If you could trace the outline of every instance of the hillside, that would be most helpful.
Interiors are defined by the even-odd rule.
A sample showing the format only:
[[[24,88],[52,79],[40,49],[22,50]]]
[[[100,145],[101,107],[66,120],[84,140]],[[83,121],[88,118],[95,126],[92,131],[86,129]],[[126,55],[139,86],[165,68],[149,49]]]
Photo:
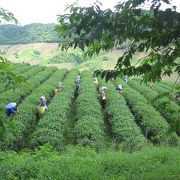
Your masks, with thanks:
[[[24,44],[42,42],[57,42],[58,38],[57,34],[54,30],[54,28],[55,24],[49,24],[33,23],[35,24],[24,25],[26,26],[10,25],[0,25],[0,45],[19,44]]]
[[[12,62],[16,63],[20,63],[24,62],[29,63],[33,65],[38,64],[48,66],[53,66],[62,68],[63,67],[70,69],[75,68],[73,67],[80,69],[88,69],[92,70],[101,69],[110,69],[114,68],[117,58],[125,51],[121,50],[116,50],[105,52],[101,52],[99,56],[95,56],[95,54],[92,58],[88,58],[83,56],[83,52],[79,49],[72,49],[72,48],[67,51],[61,51],[61,49],[58,45],[57,43],[37,43],[33,44],[28,44],[6,45],[1,45],[0,48],[0,55],[2,55]]]
[[[14,123],[15,131],[5,128],[5,133],[0,142],[0,176],[3,179],[47,179],[57,179],[67,177],[82,179],[97,179],[101,176],[101,179],[153,179],[179,179],[180,158],[179,143],[180,130],[170,132],[169,129],[174,120],[180,123],[179,114],[179,105],[175,102],[171,101],[171,107],[166,108],[162,105],[170,101],[167,97],[157,101],[150,101],[155,97],[173,86],[171,82],[163,81],[156,84],[154,90],[145,84],[141,84],[138,79],[129,79],[127,84],[120,78],[106,83],[104,79],[99,79],[97,84],[93,83],[93,71],[81,71],[80,89],[76,88],[74,81],[79,73],[77,69],[70,70],[51,67],[39,66],[32,66],[25,64],[10,64],[14,74],[22,75],[28,84],[31,84],[32,90],[26,87],[15,87],[15,89],[9,89],[10,85],[0,80],[0,110],[4,109],[6,104],[10,101],[17,102],[19,113],[5,119]],[[47,100],[48,110],[43,114],[38,114],[39,99],[43,94]],[[106,102],[103,107],[97,89],[102,86],[106,86]],[[59,81],[62,81],[64,88],[60,93],[54,91]],[[123,92],[119,94],[115,87],[120,83],[123,85]]]

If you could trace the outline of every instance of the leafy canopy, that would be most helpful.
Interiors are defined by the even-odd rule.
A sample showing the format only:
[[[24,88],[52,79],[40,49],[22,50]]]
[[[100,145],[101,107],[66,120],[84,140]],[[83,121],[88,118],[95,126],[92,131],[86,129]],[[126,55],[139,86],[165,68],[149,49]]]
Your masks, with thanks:
[[[115,12],[109,9],[103,10],[101,4],[97,2],[92,7],[80,7],[75,3],[68,7],[69,13],[59,16],[59,25],[55,27],[60,36],[64,38],[60,43],[62,49],[67,49],[70,47],[78,47],[85,51],[86,55],[91,57],[94,53],[98,54],[102,50],[109,50],[128,41],[130,42],[129,48],[127,50],[117,61],[115,69],[115,75],[142,76],[144,81],[153,81],[160,80],[163,75],[170,75],[174,72],[180,73],[180,67],[178,62],[178,58],[180,54],[180,13],[176,12],[176,7],[171,5],[169,0],[128,0],[127,2],[119,3],[115,6]],[[136,65],[132,65],[132,61],[133,55],[138,52],[146,52],[147,56],[140,59]],[[164,11],[160,10],[162,3],[170,4],[170,8],[168,8]],[[112,72],[113,71],[104,71],[101,75],[109,78]],[[148,3],[150,2],[149,8],[144,9],[143,5]]]

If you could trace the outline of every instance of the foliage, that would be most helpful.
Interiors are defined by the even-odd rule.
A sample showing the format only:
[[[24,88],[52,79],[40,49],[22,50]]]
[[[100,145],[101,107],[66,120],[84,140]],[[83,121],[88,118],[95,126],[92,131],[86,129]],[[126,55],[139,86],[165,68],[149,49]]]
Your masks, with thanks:
[[[166,121],[160,114],[159,112],[154,109],[142,95],[131,88],[130,87],[130,86],[120,80],[118,80],[117,83],[120,84],[120,83],[123,85],[124,89],[123,93],[122,93],[125,97],[128,103],[128,104],[131,108],[131,110],[135,116],[137,121],[145,135],[149,140],[155,143],[162,143],[169,139],[168,141],[171,143],[170,140],[172,137],[172,144],[173,142],[176,146],[177,140],[177,136],[176,134],[172,134],[172,135],[168,133],[169,129],[169,126]]]
[[[130,76],[134,75],[143,76],[143,81],[153,81],[161,79],[162,74],[169,75],[169,76],[174,72],[180,73],[180,70],[177,59],[180,55],[180,39],[179,34],[180,20],[179,22],[180,13],[176,12],[175,7],[171,6],[162,12],[161,7],[162,3],[170,4],[170,0],[151,0],[150,2],[147,0],[128,0],[128,1],[116,4],[114,12],[109,9],[103,11],[98,2],[90,7],[80,7],[75,3],[67,9],[71,12],[60,16],[59,17],[59,24],[56,29],[60,37],[63,37],[60,42],[62,49],[67,49],[70,47],[78,47],[85,51],[86,55],[91,56],[96,53],[97,54],[102,50],[109,50],[128,41],[130,45],[128,49],[121,58],[119,57],[115,70],[119,73]],[[133,55],[137,52],[142,52],[144,51],[149,54],[145,57],[139,60],[135,67],[132,63]],[[144,5],[151,4],[144,10],[142,5]],[[104,73],[109,79],[109,74]]]
[[[4,9],[0,7],[0,24],[4,22],[2,21],[8,22],[12,22],[16,24],[18,23],[18,21],[15,17],[14,14],[9,11]]]
[[[30,143],[30,147],[35,148],[41,145],[43,145],[47,143],[51,145],[53,147],[59,150],[60,150],[64,149],[65,143],[65,133],[67,125],[68,114],[70,110],[70,106],[75,89],[74,80],[74,78],[78,75],[78,71],[76,70],[71,70],[66,76],[63,82],[64,90],[54,97],[51,103],[48,107],[48,112],[43,117],[38,124],[36,129],[32,136]],[[62,80],[63,79],[62,75],[60,75],[58,80]]]
[[[12,24],[4,25],[0,25],[0,44],[4,45],[5,44],[24,44],[41,42],[45,42],[49,43],[56,42],[58,41],[58,37],[56,31],[55,33],[54,28],[55,24],[47,24],[33,23],[35,24],[24,25],[26,26],[10,25]]]
[[[16,83],[20,83],[24,82],[24,80],[21,76],[17,76],[12,72],[10,71],[9,64],[5,63],[8,61],[5,58],[0,55],[0,76],[4,78],[4,77],[8,79],[9,80],[11,80]],[[4,9],[0,7],[0,25],[5,22],[12,22],[16,24],[18,23],[17,19],[15,18],[14,14],[13,14],[7,10]],[[5,121],[3,115],[2,117],[3,112],[0,111],[0,141],[3,136],[5,132],[5,127],[6,127],[10,130],[12,130],[13,123],[10,123]]]
[[[104,137],[103,116],[98,98],[97,99],[98,95],[95,84],[93,84],[93,77],[91,72],[89,71],[83,71],[81,74],[81,83],[79,96],[77,98],[76,102],[77,108],[76,117],[76,121],[74,129],[74,133],[76,142],[79,146],[89,146],[98,149],[102,148],[104,145]]]
[[[29,94],[31,93],[32,89],[22,86],[18,87],[20,86],[15,87],[15,85],[12,90],[12,88],[8,89],[5,91],[1,93],[0,98],[0,110],[4,110],[5,109],[5,105],[9,103],[10,102],[16,102],[18,104]],[[43,82],[44,78],[44,75],[47,74],[47,71],[44,71],[43,73],[44,68],[42,67],[33,67],[32,65],[32,69],[31,69],[24,74],[23,75],[24,78],[28,84],[31,84],[31,88],[35,88],[38,85]],[[35,74],[37,75],[34,75]]]
[[[88,60],[88,58],[83,57],[82,52],[79,50],[74,51],[76,50],[73,51],[63,52],[62,52],[55,56],[49,59],[48,62],[49,64],[54,63],[75,63],[79,64],[84,62]]]
[[[0,175],[1,179],[81,179],[79,180],[86,179],[146,179],[165,180],[169,180],[180,179],[180,148],[146,148],[138,152],[131,153],[125,153],[114,151],[109,151],[101,153],[97,153],[91,149],[83,148],[75,148],[67,149],[66,153],[60,154],[58,153],[51,148],[44,146],[39,150],[35,152],[31,153],[25,152],[20,153],[12,152],[0,152]]]
[[[6,74],[0,74],[2,75],[0,79],[0,92],[6,91],[8,89],[13,89],[18,85],[20,84],[14,82],[14,79],[13,79]],[[26,64],[16,64],[8,63],[7,61],[9,71],[15,75],[20,77],[20,76],[20,75],[24,75],[25,72],[29,70],[31,66]],[[23,79],[25,77],[21,76]],[[21,84],[22,86],[22,83]]]
[[[23,141],[26,135],[32,128],[36,123],[37,115],[37,107],[39,103],[39,99],[43,94],[46,98],[48,102],[50,98],[51,98],[54,92],[54,88],[57,83],[57,79],[60,78],[56,75],[60,72],[55,72],[56,68],[49,68],[37,74],[37,76],[34,76],[32,84],[34,84],[33,88],[35,88],[31,94],[30,94],[30,92],[25,92],[25,97],[26,95],[27,97],[27,93],[31,95],[24,99],[22,103],[18,106],[19,111],[20,112],[13,117],[10,117],[9,120],[11,120],[15,123],[16,127],[16,132],[17,133],[13,134],[7,129],[2,141],[0,143],[2,149],[11,148],[18,148],[23,145],[24,141]],[[21,93],[23,92],[17,92],[21,94]]]
[[[140,83],[134,80],[132,80],[128,82],[129,85],[148,99],[152,104],[167,120],[172,126],[176,126],[176,128],[175,128],[177,133],[180,134],[180,114],[179,116],[180,109],[178,105],[174,102],[170,101],[167,97],[158,98],[159,94],[154,90],[150,89],[150,88],[145,86],[144,84],[140,84]],[[159,86],[155,85],[155,89],[159,88],[157,87]]]
[[[105,81],[101,81],[99,86],[105,86],[107,87],[106,94],[107,101],[105,110],[108,116],[108,120],[110,123],[114,137],[118,143],[121,143],[122,148],[127,151],[131,151],[136,150],[140,148],[144,145],[146,144],[146,140],[142,134],[141,129],[136,125],[134,117],[126,104],[125,98],[121,95],[115,90],[115,86],[111,82],[105,83]]]

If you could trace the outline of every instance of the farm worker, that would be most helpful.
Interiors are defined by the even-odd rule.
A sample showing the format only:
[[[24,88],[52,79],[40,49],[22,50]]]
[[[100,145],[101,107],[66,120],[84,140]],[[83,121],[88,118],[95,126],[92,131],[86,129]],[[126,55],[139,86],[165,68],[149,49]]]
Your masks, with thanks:
[[[78,75],[75,81],[76,87],[78,90],[80,87],[80,75]]]
[[[58,87],[59,91],[62,91],[63,89],[63,85],[61,81],[58,83]]]
[[[80,81],[78,81],[77,80],[76,85],[77,91],[80,87]]]
[[[40,106],[44,108],[45,111],[47,109],[46,100],[45,96],[41,96],[40,99]]]
[[[78,75],[76,79],[76,81],[80,81],[80,75]]]
[[[125,75],[123,78],[124,81],[127,82],[128,82],[128,77]]]
[[[123,85],[119,84],[116,89],[120,94],[122,91],[122,86]]]
[[[8,117],[17,113],[18,113],[17,104],[14,102],[12,102],[6,105],[6,113]]]
[[[95,78],[93,78],[94,83],[97,84],[98,84],[98,80],[96,76]]]
[[[105,90],[108,88],[104,86],[105,87],[101,87],[99,90],[100,98],[102,105],[103,108],[105,108],[106,98],[105,94]]]
[[[106,99],[105,94],[105,90],[108,88],[106,87],[101,87],[99,90],[101,100],[105,100]]]

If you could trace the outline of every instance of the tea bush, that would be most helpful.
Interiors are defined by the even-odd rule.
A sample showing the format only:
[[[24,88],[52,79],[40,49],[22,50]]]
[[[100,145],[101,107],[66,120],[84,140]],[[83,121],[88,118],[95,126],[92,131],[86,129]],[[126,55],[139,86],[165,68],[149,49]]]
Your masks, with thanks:
[[[12,117],[12,121],[14,122],[16,126],[16,130],[15,134],[10,133],[12,132],[7,132],[7,133],[4,138],[4,141],[0,143],[1,147],[6,148],[11,147],[18,148],[18,147],[23,145],[25,136],[29,133],[28,132],[32,130],[36,124],[37,114],[37,107],[39,103],[39,99],[43,94],[46,98],[46,99],[48,103],[54,94],[54,89],[57,85],[58,81],[62,79],[62,78],[66,72],[66,70],[62,69],[63,70],[58,70],[51,75],[39,88],[37,88],[20,104],[19,109],[19,114],[16,114],[16,116]],[[48,77],[48,73],[47,71],[47,76],[44,77]],[[52,74],[52,69],[51,72]]]
[[[70,108],[71,103],[75,89],[74,80],[77,75],[78,75],[78,71],[74,70],[71,70],[63,82],[64,90],[54,97],[48,108],[48,110],[44,117],[40,120],[37,126],[35,131],[32,136],[32,138],[30,142],[30,147],[34,148],[47,143],[51,145],[53,147],[61,150],[64,148],[64,144],[65,140],[64,137],[66,129],[67,123],[67,119]]]
[[[105,81],[101,81],[100,85],[102,86],[106,86],[107,87],[106,94],[106,108],[105,108],[108,118],[108,120],[110,123],[114,137],[118,143],[122,143],[122,145],[123,149],[131,151],[136,150],[140,148],[144,145],[146,144],[146,140],[142,134],[141,129],[136,125],[134,116],[132,114],[128,107],[124,98],[124,97],[115,90],[115,87],[111,82],[105,83]]]
[[[124,95],[131,109],[143,131],[146,137],[148,137],[149,140],[155,143],[159,143],[164,141],[168,135],[169,126],[165,119],[161,116],[159,112],[155,110],[141,94],[134,90],[127,84],[121,80],[117,80],[117,83],[119,83],[123,84],[124,88],[124,90],[122,94]],[[177,141],[177,138],[175,134],[171,136],[176,139],[174,140]]]
[[[81,74],[81,84],[79,96],[77,97],[76,104],[77,108],[76,121],[74,129],[74,133],[76,142],[79,146],[88,146],[99,149],[103,147],[104,145],[104,126],[103,115],[101,109],[100,103],[99,102],[98,95],[95,84],[93,84],[93,77],[91,72],[89,71],[83,71]]]

